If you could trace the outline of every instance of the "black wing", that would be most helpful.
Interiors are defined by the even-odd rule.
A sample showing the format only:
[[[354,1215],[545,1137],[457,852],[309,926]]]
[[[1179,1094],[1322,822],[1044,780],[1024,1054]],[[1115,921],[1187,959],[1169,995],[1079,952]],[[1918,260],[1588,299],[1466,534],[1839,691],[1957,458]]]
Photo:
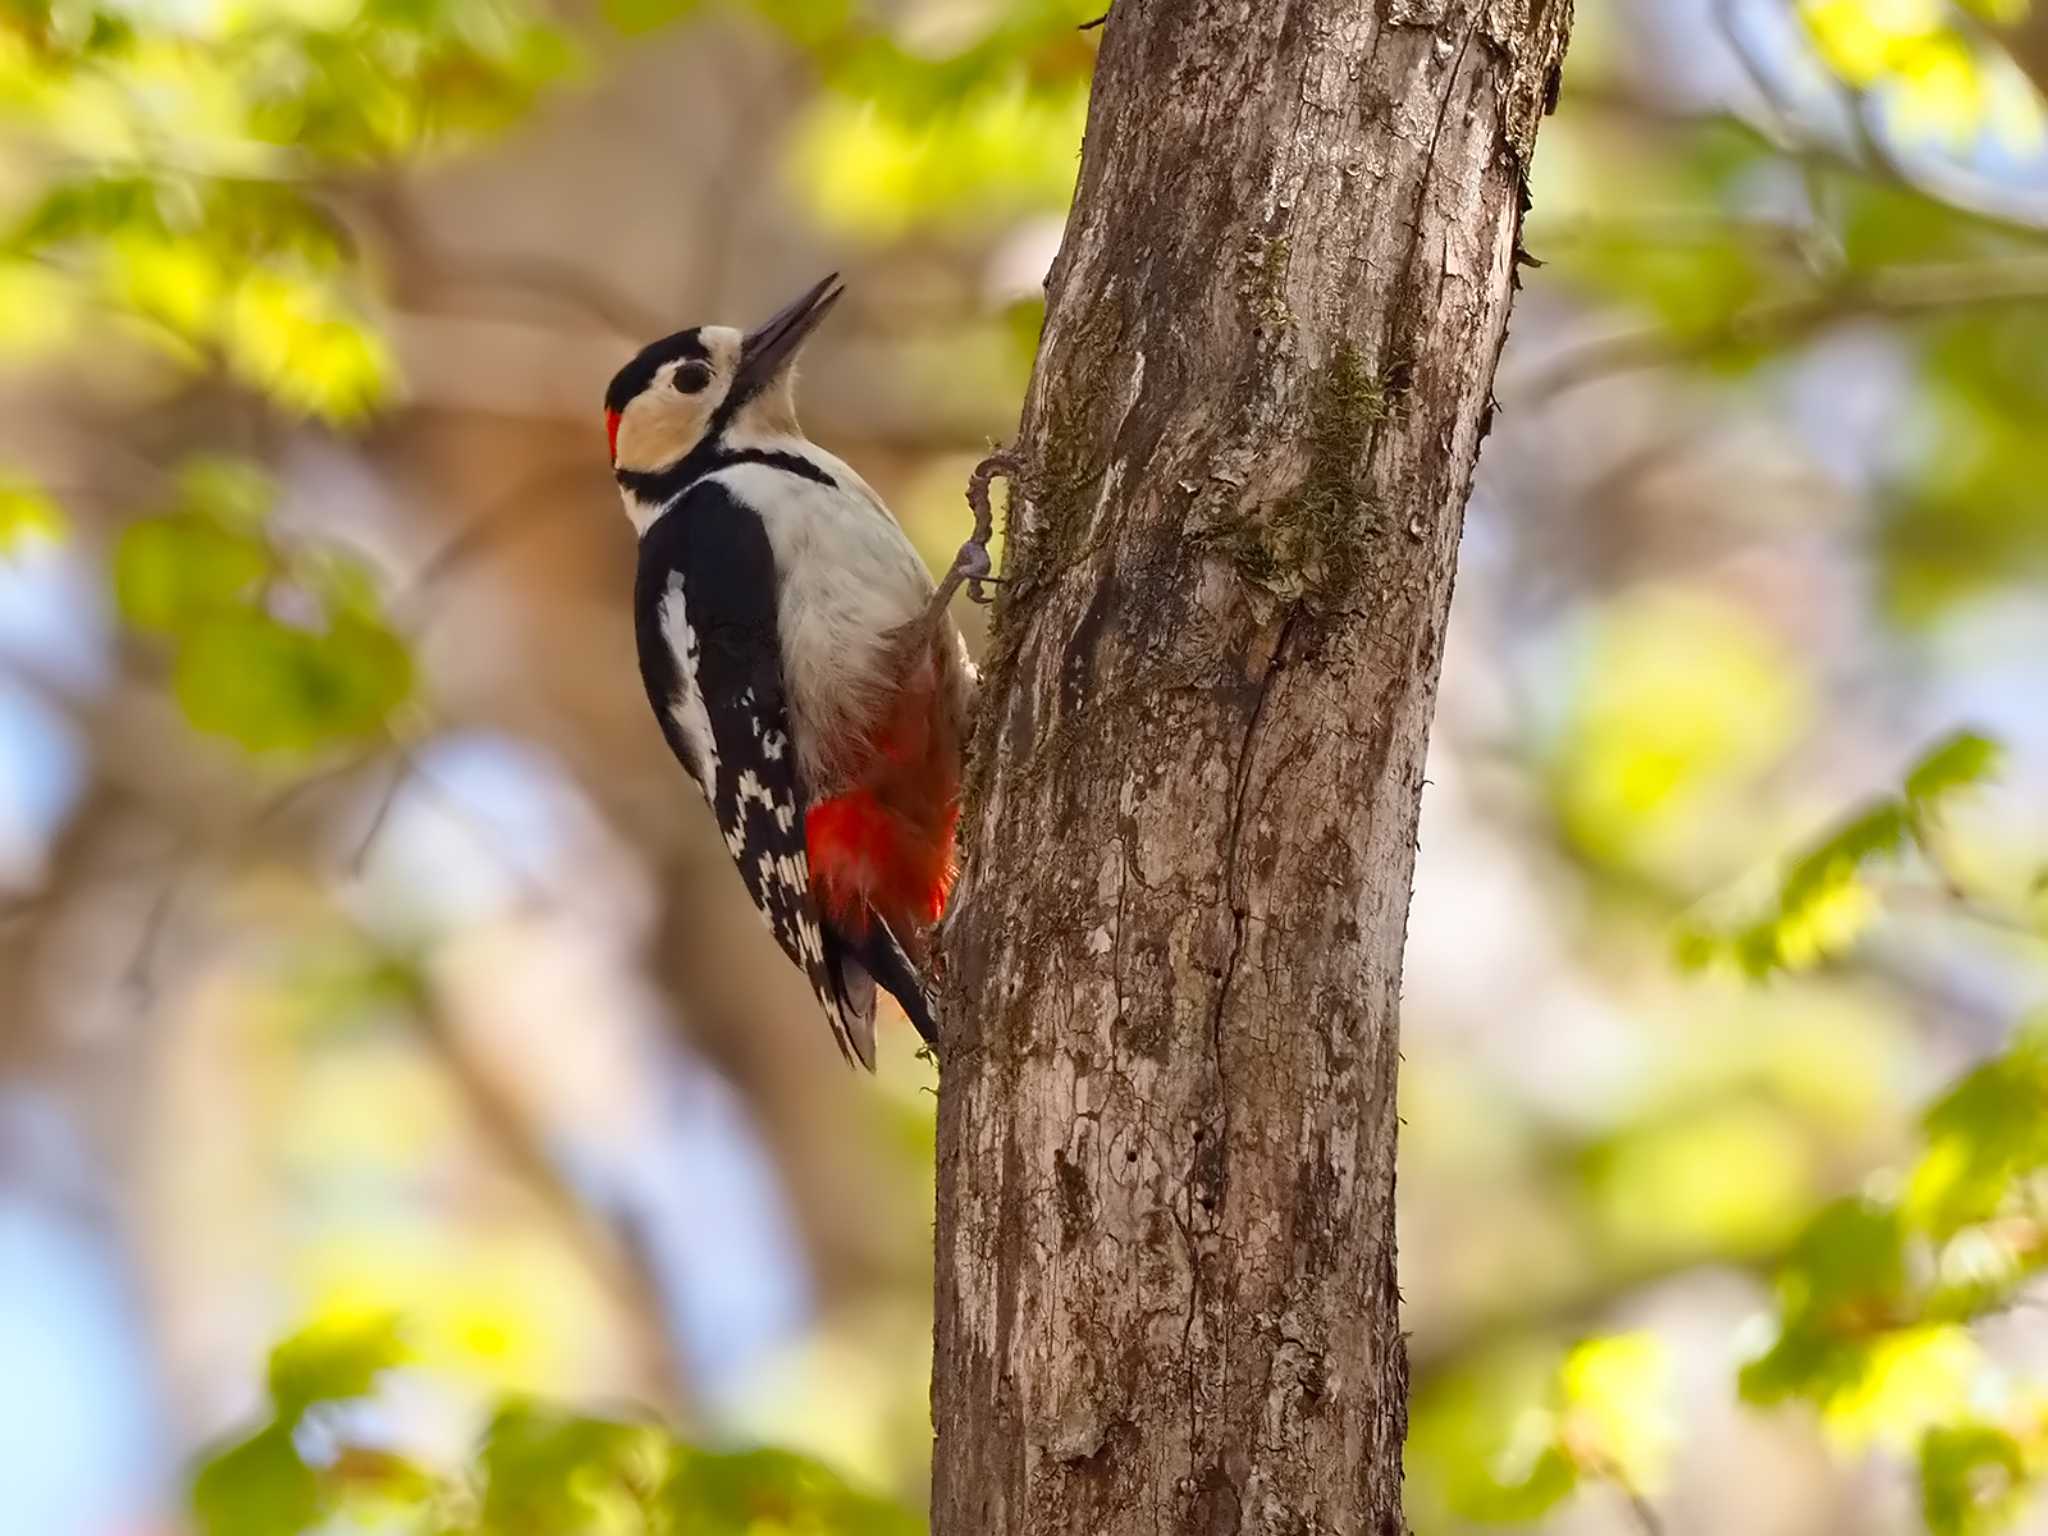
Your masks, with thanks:
[[[635,606],[639,657],[649,697],[671,748],[705,794],[749,894],[784,953],[806,974],[847,1060],[874,1065],[873,987],[820,917],[809,884],[804,822],[805,794],[792,741],[777,629],[777,584],[772,549],[759,515],[714,481],[691,488],[648,529],[641,542]]]

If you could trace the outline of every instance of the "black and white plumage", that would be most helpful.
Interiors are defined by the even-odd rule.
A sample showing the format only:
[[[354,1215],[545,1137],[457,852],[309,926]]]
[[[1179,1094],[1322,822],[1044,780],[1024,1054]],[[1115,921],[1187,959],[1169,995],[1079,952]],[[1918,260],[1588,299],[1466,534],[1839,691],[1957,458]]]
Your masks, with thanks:
[[[803,438],[795,423],[788,366],[797,342],[837,294],[824,284],[751,336],[713,326],[675,334],[643,350],[615,379],[606,404],[616,475],[641,539],[634,604],[642,676],[667,742],[706,797],[748,893],[785,955],[804,972],[844,1054],[873,1067],[875,985],[893,994],[928,1041],[935,1031],[917,960],[950,883],[961,735],[973,676],[951,623],[927,612],[934,584],[899,526],[854,471]]]

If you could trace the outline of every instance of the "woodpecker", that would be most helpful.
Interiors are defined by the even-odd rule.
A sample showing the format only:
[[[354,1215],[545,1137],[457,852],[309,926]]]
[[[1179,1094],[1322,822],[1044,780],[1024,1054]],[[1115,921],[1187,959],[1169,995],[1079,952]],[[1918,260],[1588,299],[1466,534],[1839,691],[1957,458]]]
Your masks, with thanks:
[[[876,985],[891,993],[928,1044],[937,1038],[925,975],[931,936],[952,887],[965,735],[976,675],[945,605],[961,575],[986,575],[985,531],[938,586],[894,517],[855,470],[802,435],[793,404],[798,350],[844,292],[834,273],[750,333],[715,325],[680,331],[645,346],[609,383],[605,411],[613,471],[639,540],[634,607],[639,662],[647,693],[669,747],[706,798],[749,894],[784,954],[805,973],[845,1058],[874,1069]]]

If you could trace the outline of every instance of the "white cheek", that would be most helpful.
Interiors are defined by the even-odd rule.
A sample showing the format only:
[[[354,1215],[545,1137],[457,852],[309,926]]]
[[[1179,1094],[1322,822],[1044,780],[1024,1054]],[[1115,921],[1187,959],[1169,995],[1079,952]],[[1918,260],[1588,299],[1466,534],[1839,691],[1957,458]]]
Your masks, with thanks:
[[[631,469],[656,470],[683,456],[701,438],[709,411],[700,399],[681,396],[665,386],[656,386],[656,390],[630,404],[622,419],[618,444],[620,465]]]

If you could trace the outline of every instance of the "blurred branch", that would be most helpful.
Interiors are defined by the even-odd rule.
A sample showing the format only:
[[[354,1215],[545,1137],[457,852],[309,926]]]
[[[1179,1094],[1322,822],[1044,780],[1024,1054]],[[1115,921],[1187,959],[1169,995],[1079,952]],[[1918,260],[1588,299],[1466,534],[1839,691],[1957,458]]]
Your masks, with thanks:
[[[578,265],[544,256],[504,254],[459,254],[428,250],[422,242],[408,245],[405,253],[415,264],[415,276],[431,291],[499,290],[523,293],[552,301],[598,321],[635,348],[675,328],[672,322],[654,314],[621,291]]]
[[[411,611],[437,586],[459,575],[462,571],[557,510],[557,505],[541,494],[553,487],[584,483],[594,472],[590,464],[579,459],[542,467],[519,480],[473,520],[434,551],[392,601],[391,610],[400,621],[424,629],[432,616]]]
[[[647,1249],[626,1226],[604,1219],[559,1172],[542,1135],[456,1027],[426,998],[415,1012],[422,1038],[468,1106],[479,1129],[510,1171],[536,1195],[601,1284],[609,1291],[620,1316],[642,1339],[634,1354],[661,1400],[658,1404],[671,1419],[688,1404],[689,1398],[675,1347],[664,1325],[669,1308],[659,1282],[647,1264]]]
[[[1990,33],[2017,67],[2026,75],[2044,101],[2048,101],[2048,2],[2034,0],[2009,21],[1989,29]]]
[[[1809,59],[1841,107],[1855,153],[1845,158],[1853,167],[1885,183],[1938,201],[1979,219],[2037,233],[2048,223],[2048,206],[2038,198],[2014,197],[2014,189],[1952,161],[1912,164],[1901,153],[1884,118],[1884,101],[1876,89],[1844,80],[1821,59]],[[1766,106],[1781,145],[1799,154],[1816,147],[1815,135],[1805,123],[1788,90],[1742,25],[1739,0],[1715,0],[1711,13],[1716,26]],[[1974,26],[1965,6],[1948,7],[1950,21],[1981,39],[1987,34]],[[1787,5],[1778,5],[1779,14],[1795,27],[1799,24]]]
[[[1804,137],[1797,129],[1795,115],[1788,109],[1784,93],[1762,52],[1748,32],[1739,0],[1715,0],[1710,9],[1713,26],[1742,70],[1744,77],[1759,96],[1775,130],[1774,136],[1781,145],[1791,146]]]
[[[1956,866],[1938,817],[1922,811],[1914,816],[1914,836],[1920,855],[1939,883],[1934,888],[1897,881],[1883,886],[1887,896],[1927,899],[1974,924],[2006,935],[2022,937],[2036,944],[2048,945],[2048,934],[2020,913],[2001,906],[1974,889]]]
[[[1716,0],[1710,11],[1717,29],[1743,70],[1745,78],[1765,104],[1780,143],[1793,149],[1812,138],[1801,126],[1800,114],[1764,52],[1747,31],[1742,14],[1742,0]],[[1860,167],[1895,185],[1912,186],[1915,180],[1895,154],[1881,118],[1881,105],[1870,90],[1853,86],[1830,72],[1822,71],[1842,106],[1853,137]],[[1780,4],[1779,15],[1789,19],[1789,11]]]
[[[1665,1527],[1659,1513],[1642,1492],[1617,1470],[1610,1474],[1610,1479],[1622,1494],[1643,1536],[1664,1536]]]
[[[414,767],[410,754],[399,748],[394,754],[393,766],[368,822],[349,860],[349,870],[352,875],[360,876],[366,867],[370,856],[389,821],[392,810]]]
[[[189,830],[167,859],[168,873],[152,902],[122,981],[145,1007],[154,997],[156,969],[164,935],[200,871],[199,833]],[[315,790],[344,780],[373,763],[383,750],[382,746],[311,772],[284,785],[260,802],[232,837],[225,852],[231,858],[244,857],[258,836],[270,828]]]
[[[438,246],[423,233],[411,209],[395,186],[385,182],[362,191],[360,210],[377,228],[405,271],[429,292],[493,290],[528,294],[593,319],[636,347],[674,328],[615,285],[580,263],[540,254],[496,252],[454,252]]]
[[[1758,304],[1733,314],[1721,324],[1691,337],[1674,336],[1664,328],[1649,328],[1564,348],[1501,393],[1541,400],[1614,374],[1671,364],[1701,361],[1727,349],[1790,345],[1844,320],[1878,317],[1907,317],[1953,309],[2048,302],[2048,258],[2014,258],[1997,262],[1907,266],[1879,270],[1820,293]]]
[[[1478,1311],[1433,1335],[1412,1335],[1407,1343],[1411,1372],[1418,1381],[1456,1368],[1460,1363],[1521,1335],[1536,1333],[1581,1335],[1594,1331],[1619,1302],[1669,1281],[1704,1271],[1736,1272],[1754,1277],[1761,1286],[1791,1255],[1791,1239],[1783,1244],[1745,1255],[1692,1251],[1669,1254],[1616,1266],[1607,1273],[1589,1274],[1547,1296],[1519,1296],[1505,1304]]]
[[[190,842],[173,855],[170,869],[148,909],[133,953],[123,976],[123,985],[143,1008],[154,1000],[156,970],[164,936],[193,876],[193,865],[190,859]]]
[[[752,222],[745,215],[758,201],[750,192],[767,178],[771,158],[784,152],[786,123],[793,115],[792,100],[809,71],[805,61],[797,53],[777,51],[767,82],[751,82],[736,92],[734,79],[724,70],[698,71],[715,102],[706,119],[728,124],[720,153],[713,158],[701,205],[721,215],[708,220],[707,239],[696,244],[698,254],[691,285],[706,314],[728,302],[728,291]],[[661,335],[672,327],[664,326],[646,335]]]
[[[1809,174],[1820,169],[1838,170],[1893,186],[1939,203],[1985,226],[2037,240],[2048,233],[2048,201],[2020,196],[1955,167],[1950,175],[1935,175],[1932,165],[1907,163],[1868,121],[1858,122],[1854,101],[1871,93],[1851,91],[1842,101],[1850,134],[1863,152],[1852,152],[1852,146],[1822,138],[1797,121],[1777,85],[1756,78],[1756,88],[1764,103],[1767,122],[1733,109],[1683,112],[1629,90],[1597,85],[1576,85],[1563,98],[1570,108],[1626,119],[1646,131],[1677,132],[1718,121],[1731,121],[1762,135],[1777,153]],[[1866,130],[1880,136],[1863,143]],[[1746,55],[1731,39],[1739,60]]]

